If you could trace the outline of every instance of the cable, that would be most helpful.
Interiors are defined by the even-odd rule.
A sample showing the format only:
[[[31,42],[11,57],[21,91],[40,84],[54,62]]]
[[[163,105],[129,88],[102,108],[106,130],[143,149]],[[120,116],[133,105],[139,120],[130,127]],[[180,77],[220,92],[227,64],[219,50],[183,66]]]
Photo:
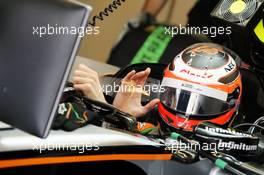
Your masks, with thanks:
[[[124,2],[126,2],[126,0],[113,0],[111,3],[96,15],[92,18],[92,21],[89,21],[89,25],[93,26],[94,28],[96,25],[96,23],[98,20],[103,21],[106,17],[110,16],[110,14],[115,12],[119,7],[121,7]]]
[[[252,126],[260,128],[262,130],[264,130],[264,127],[260,126],[256,124],[250,123],[242,123],[244,124],[239,124],[233,127],[234,129],[238,128],[242,126]]]
[[[257,125],[262,121],[264,121],[264,116],[261,117],[254,122],[254,124]],[[255,126],[254,127],[250,127],[249,130],[250,133],[253,133],[255,128]]]

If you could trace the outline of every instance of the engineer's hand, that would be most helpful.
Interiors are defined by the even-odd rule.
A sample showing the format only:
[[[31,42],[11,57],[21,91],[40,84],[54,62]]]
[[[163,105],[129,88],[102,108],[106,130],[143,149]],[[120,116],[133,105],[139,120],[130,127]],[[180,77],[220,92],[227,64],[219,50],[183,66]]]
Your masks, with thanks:
[[[151,70],[152,69],[148,68],[144,71],[143,71],[136,73],[136,71],[132,71],[126,75],[122,81],[121,86],[121,87],[114,100],[113,105],[122,111],[130,114],[134,116],[135,117],[139,117],[144,115],[147,113],[156,106],[159,101],[159,99],[155,99],[151,101],[146,105],[142,107],[141,100],[144,85],[150,73]]]
[[[79,90],[83,92],[85,96],[89,98],[94,100],[99,101],[106,103],[101,86],[99,81],[99,77],[97,72],[82,64],[80,64],[76,71],[75,70],[73,78],[74,88],[77,90]]]

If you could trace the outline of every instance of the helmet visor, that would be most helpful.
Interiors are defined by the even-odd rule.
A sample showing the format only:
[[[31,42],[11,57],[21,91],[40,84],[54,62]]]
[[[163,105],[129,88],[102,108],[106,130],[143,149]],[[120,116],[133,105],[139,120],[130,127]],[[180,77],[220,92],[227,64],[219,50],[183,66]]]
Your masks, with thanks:
[[[227,101],[228,94],[226,92],[215,89],[205,86],[200,85],[179,80],[172,79],[168,78],[164,78],[162,85],[162,91],[160,94],[160,99],[163,104],[168,108],[183,115],[188,116],[210,116],[220,114],[227,112],[230,108],[234,107],[234,101]]]

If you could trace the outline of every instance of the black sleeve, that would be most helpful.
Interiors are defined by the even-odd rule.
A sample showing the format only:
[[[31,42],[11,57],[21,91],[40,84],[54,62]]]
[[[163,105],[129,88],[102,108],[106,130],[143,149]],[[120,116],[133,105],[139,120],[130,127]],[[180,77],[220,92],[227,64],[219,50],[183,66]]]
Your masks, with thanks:
[[[85,126],[90,123],[92,123],[97,116],[97,114],[91,111],[87,110],[85,106],[83,104],[75,102],[69,102],[65,103],[61,103],[59,106],[57,115],[53,124],[53,129],[56,130],[61,129],[67,131],[72,131]]]
[[[149,112],[144,116],[139,118],[138,119],[139,122],[145,122],[150,123],[156,126],[159,124],[159,115],[158,110],[159,109],[155,108]]]

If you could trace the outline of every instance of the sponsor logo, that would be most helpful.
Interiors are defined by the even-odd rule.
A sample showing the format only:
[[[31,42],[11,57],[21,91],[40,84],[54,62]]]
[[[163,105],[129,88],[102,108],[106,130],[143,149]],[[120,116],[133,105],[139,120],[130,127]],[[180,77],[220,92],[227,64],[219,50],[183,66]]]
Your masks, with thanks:
[[[229,65],[228,63],[228,66],[223,69],[227,72],[231,72],[235,67],[235,65],[232,61]]]
[[[232,150],[230,149],[235,150],[251,151],[253,151],[257,150],[257,145],[248,145],[244,143],[239,143],[239,144],[232,141],[226,142],[222,142],[224,141],[220,140],[218,147],[226,148]]]
[[[207,79],[214,77],[212,76],[214,75],[205,73],[202,75],[192,72],[189,70],[183,69],[179,72],[182,73],[187,74],[191,76],[196,77]]]
[[[60,104],[58,110],[58,114],[62,115],[66,114],[64,113],[68,111],[65,105],[65,103],[61,103],[63,104]]]
[[[206,125],[205,130],[212,133],[216,133],[229,134],[240,136],[248,137],[252,137],[251,135],[235,131],[228,128],[228,129],[219,128],[215,128],[207,127]]]

